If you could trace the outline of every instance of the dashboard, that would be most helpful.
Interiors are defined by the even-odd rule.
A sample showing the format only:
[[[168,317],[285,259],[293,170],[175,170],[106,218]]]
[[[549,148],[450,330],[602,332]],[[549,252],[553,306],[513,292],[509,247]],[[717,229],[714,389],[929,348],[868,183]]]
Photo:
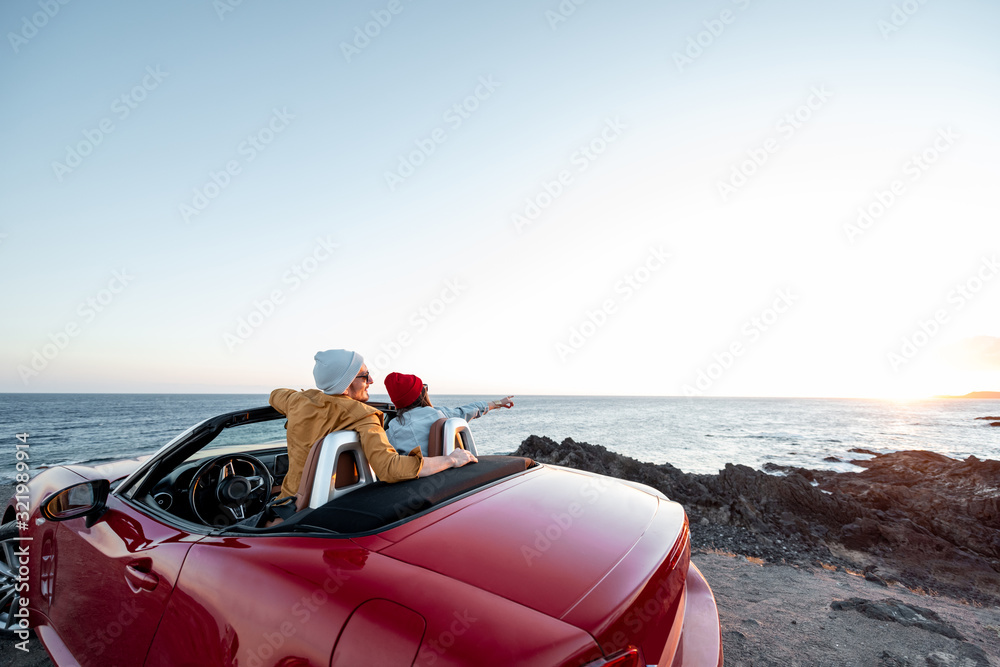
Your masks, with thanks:
[[[249,455],[258,459],[269,471],[275,481],[267,497],[272,498],[279,494],[282,482],[288,470],[288,458],[285,443],[281,443],[277,448],[273,442],[259,447],[238,447],[207,449],[199,451],[197,456],[185,461],[154,485],[149,494],[157,507],[178,517],[190,521],[200,522],[191,504],[191,486],[196,473],[206,461],[216,457],[228,455]]]

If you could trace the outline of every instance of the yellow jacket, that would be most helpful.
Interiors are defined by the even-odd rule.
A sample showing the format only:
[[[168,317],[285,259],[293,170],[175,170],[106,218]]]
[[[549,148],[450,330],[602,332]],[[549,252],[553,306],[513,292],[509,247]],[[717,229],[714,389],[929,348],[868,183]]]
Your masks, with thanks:
[[[418,449],[407,456],[400,455],[388,441],[382,425],[383,412],[345,395],[328,395],[317,389],[298,391],[287,389],[276,389],[270,393],[269,404],[288,418],[287,437],[289,468],[282,485],[281,496],[290,496],[297,492],[306,459],[313,444],[333,431],[344,430],[357,430],[367,459],[379,480],[392,483],[417,477],[422,465],[422,456]]]

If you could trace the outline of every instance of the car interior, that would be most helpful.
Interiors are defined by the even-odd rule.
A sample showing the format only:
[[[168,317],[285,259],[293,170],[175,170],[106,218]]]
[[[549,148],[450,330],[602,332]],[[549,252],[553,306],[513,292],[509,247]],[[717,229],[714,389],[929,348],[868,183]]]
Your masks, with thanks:
[[[304,469],[299,493],[292,500],[279,500],[280,487],[288,468],[284,415],[269,407],[221,416],[203,423],[190,434],[189,442],[173,450],[165,448],[128,494],[138,501],[187,522],[243,533],[305,532],[323,534],[359,534],[375,532],[538,465],[525,457],[477,455],[478,463],[450,469],[431,476],[390,484],[378,480],[367,461],[356,432],[348,431],[333,432],[312,448]],[[463,447],[477,454],[472,434],[463,419],[441,420],[435,426],[431,446],[433,455],[447,455],[455,447]],[[396,415],[392,404],[369,403],[386,414],[386,425]],[[283,506],[283,513],[271,506]]]

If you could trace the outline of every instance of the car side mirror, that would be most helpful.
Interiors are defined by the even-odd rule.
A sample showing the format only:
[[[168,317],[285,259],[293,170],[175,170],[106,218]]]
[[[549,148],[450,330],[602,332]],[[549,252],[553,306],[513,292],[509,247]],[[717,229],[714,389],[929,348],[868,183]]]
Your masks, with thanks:
[[[86,527],[91,527],[103,514],[106,508],[107,499],[110,492],[110,481],[103,479],[73,485],[56,493],[42,504],[41,511],[45,518],[52,521],[64,521],[84,516],[86,517]]]

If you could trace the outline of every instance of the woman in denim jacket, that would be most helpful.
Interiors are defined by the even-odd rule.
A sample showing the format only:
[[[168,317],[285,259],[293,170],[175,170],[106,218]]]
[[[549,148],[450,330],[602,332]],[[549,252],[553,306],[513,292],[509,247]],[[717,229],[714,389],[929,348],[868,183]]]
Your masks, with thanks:
[[[389,423],[386,432],[389,442],[403,455],[418,447],[426,457],[428,453],[428,444],[431,426],[441,418],[459,417],[469,421],[485,414],[492,409],[513,407],[512,396],[488,402],[480,401],[454,408],[433,406],[428,395],[428,388],[418,376],[393,372],[387,376],[384,383],[391,399],[397,410],[396,418]]]

